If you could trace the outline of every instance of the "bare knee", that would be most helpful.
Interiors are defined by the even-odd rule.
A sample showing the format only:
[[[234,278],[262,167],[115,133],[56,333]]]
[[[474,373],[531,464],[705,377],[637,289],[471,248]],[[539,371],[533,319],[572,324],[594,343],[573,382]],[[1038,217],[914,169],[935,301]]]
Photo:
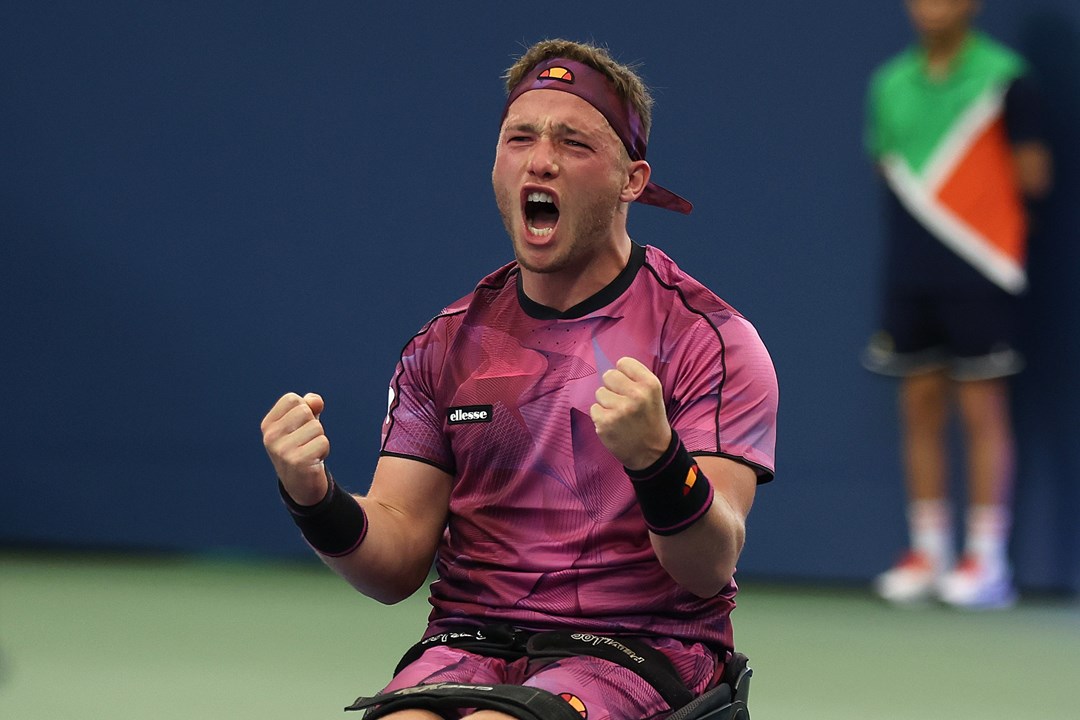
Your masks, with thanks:
[[[971,432],[976,434],[991,433],[1000,434],[1006,430],[1009,424],[1009,412],[1008,389],[1006,382],[1000,379],[959,383],[958,391],[959,403],[965,427]]]
[[[944,427],[948,414],[950,383],[947,377],[939,373],[933,373],[906,378],[901,385],[900,400],[903,417],[909,431],[923,431],[929,433],[937,433]]]

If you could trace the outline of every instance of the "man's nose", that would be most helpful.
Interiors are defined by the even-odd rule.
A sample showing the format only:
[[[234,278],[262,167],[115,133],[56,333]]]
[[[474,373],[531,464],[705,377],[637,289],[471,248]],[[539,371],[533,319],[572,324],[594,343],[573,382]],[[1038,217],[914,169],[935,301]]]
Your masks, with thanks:
[[[534,145],[529,158],[529,173],[537,177],[548,178],[556,176],[559,172],[554,145],[550,139],[540,138]]]

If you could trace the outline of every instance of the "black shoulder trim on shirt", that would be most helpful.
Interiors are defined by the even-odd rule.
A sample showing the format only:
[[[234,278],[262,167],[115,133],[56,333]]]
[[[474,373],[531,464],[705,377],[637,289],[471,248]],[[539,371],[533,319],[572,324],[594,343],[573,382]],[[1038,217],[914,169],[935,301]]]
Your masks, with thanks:
[[[380,451],[377,457],[393,457],[417,461],[436,468],[450,475],[454,475],[454,470],[447,468],[440,464],[419,456],[402,453],[398,453],[386,451]]]
[[[422,328],[410,338],[401,348],[395,368],[400,364],[406,350],[417,338],[421,337],[431,330],[440,318],[459,315],[467,311],[467,307],[441,312],[426,322]],[[391,387],[394,393],[393,403],[387,409],[387,416],[389,420],[389,427],[384,435],[384,439],[380,446],[380,452],[389,438],[396,421],[393,414],[400,400],[399,383],[399,375],[396,371],[391,380]]]
[[[610,304],[620,296],[630,287],[640,268],[645,265],[645,247],[632,242],[631,254],[627,265],[610,284],[583,301],[565,311],[559,311],[534,301],[527,296],[522,287],[520,272],[517,276],[517,292],[519,303],[524,312],[532,318],[544,320],[555,319],[573,319],[585,316]]]
[[[645,262],[644,266],[661,286],[674,292],[687,310],[701,317],[714,331],[720,344],[721,370],[717,391],[717,401],[714,421],[716,436],[716,447],[721,449],[720,420],[723,398],[723,387],[727,379],[726,354],[726,344],[719,328],[705,312],[694,307],[688,300],[680,288],[665,282],[651,265]],[[717,455],[723,455],[719,451]]]
[[[699,452],[690,452],[691,457],[698,457],[702,456],[713,457],[722,457],[739,463],[747,466],[755,471],[757,478],[757,484],[761,485],[769,482],[774,479],[774,471],[767,467],[760,464],[749,461],[743,457],[731,454],[720,452],[703,451]]]

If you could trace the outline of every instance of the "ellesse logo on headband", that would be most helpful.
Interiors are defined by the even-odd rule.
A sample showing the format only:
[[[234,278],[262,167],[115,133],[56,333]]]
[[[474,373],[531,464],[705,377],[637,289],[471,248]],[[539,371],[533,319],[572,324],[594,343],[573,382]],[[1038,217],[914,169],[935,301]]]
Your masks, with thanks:
[[[452,425],[470,423],[478,423],[491,422],[493,418],[493,405],[472,405],[453,407],[448,409],[448,423]]]
[[[574,77],[572,71],[566,68],[558,66],[553,66],[542,71],[537,77],[537,79],[547,79],[556,80],[570,84],[574,84]]]

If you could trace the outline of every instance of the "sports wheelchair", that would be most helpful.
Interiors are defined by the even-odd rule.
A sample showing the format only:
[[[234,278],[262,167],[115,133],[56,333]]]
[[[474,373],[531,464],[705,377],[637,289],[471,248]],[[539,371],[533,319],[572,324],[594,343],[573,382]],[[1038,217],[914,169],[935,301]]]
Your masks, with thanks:
[[[407,688],[372,698],[362,697],[345,710],[366,710],[363,716],[364,720],[376,720],[392,712],[409,708],[421,708],[437,711],[464,706],[499,710],[524,720],[580,720],[579,712],[560,698],[544,691],[518,686],[499,685],[493,686],[467,686],[444,683]],[[745,655],[735,652],[727,664],[720,684],[684,705],[669,716],[667,720],[751,720],[747,704],[752,673]]]

